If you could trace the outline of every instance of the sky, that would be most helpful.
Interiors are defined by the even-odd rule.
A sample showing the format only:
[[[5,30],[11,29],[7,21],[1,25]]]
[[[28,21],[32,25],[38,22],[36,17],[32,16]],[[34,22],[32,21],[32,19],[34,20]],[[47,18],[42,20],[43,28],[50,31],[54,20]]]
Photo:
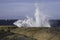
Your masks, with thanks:
[[[34,3],[35,4],[36,3],[40,4],[39,5],[40,10],[42,13],[43,14],[50,16],[50,19],[60,19],[60,0],[0,0],[0,19],[24,19],[25,17],[25,16],[29,15],[27,16],[34,17],[35,9]]]

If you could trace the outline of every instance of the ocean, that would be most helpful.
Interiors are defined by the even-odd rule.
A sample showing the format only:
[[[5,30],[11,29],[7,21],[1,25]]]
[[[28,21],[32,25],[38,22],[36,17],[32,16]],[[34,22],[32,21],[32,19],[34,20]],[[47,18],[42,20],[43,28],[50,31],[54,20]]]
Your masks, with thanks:
[[[14,22],[18,20],[17,19],[13,19],[9,20],[0,19],[0,25],[13,25]],[[49,21],[51,26],[52,27],[60,27],[60,20],[51,20]]]

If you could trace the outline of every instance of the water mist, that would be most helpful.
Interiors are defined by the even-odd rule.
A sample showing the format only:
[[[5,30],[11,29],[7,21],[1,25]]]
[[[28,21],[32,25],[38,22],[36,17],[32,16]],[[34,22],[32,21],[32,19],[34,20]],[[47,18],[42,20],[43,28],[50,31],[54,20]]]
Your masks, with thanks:
[[[35,5],[35,9],[36,7],[35,11],[35,15],[34,13],[35,21],[32,16],[32,18],[31,18],[28,16],[25,17],[28,19],[22,20],[18,20],[15,22],[13,24],[19,27],[23,27],[21,26],[26,27],[50,27],[49,20],[47,17],[48,16],[43,15],[40,11],[39,6],[36,2]]]

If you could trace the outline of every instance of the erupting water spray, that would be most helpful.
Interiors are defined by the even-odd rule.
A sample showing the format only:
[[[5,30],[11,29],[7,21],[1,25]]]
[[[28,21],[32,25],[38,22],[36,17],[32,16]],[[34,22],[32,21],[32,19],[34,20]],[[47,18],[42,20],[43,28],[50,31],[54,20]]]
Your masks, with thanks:
[[[36,3],[35,4],[36,9],[35,12],[35,16],[34,14],[35,18],[35,21],[34,19],[27,16],[27,19],[23,20],[19,20],[13,23],[15,25],[19,27],[23,27],[21,26],[26,27],[50,27],[49,21],[47,17],[47,16],[41,14],[43,13],[40,13],[39,5]]]

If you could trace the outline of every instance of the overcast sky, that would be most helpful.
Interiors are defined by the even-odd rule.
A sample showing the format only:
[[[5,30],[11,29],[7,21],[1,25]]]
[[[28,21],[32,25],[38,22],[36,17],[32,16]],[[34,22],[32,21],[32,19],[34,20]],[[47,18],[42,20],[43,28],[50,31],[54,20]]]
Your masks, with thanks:
[[[60,19],[60,0],[0,0],[0,19],[24,19],[26,15],[31,16],[29,17],[33,17],[35,12],[35,8],[34,5],[36,2],[39,3],[40,11],[42,11],[43,14],[50,16],[51,19]]]

